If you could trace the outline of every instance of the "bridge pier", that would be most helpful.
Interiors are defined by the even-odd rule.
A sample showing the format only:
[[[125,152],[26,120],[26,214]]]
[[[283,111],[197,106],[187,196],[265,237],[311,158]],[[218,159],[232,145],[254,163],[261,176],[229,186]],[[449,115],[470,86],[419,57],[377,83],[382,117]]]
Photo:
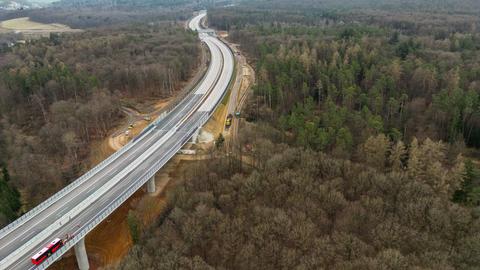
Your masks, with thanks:
[[[89,269],[89,265],[88,258],[86,251],[84,238],[82,238],[74,247],[75,254],[77,261],[78,266],[80,270],[87,270]]]
[[[155,178],[155,174],[151,179],[147,181],[147,192],[150,193],[155,193],[156,189]]]

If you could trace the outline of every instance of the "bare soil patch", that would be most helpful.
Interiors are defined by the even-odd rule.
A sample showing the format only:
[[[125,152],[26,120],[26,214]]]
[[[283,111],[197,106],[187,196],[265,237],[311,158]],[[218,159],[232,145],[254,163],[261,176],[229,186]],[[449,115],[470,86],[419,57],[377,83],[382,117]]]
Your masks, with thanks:
[[[73,29],[66,25],[58,24],[46,24],[32,21],[28,16],[19,18],[3,21],[0,24],[0,32],[10,32],[23,33],[26,38],[34,38],[38,37],[47,36],[51,33],[79,32],[83,31],[79,29]]]

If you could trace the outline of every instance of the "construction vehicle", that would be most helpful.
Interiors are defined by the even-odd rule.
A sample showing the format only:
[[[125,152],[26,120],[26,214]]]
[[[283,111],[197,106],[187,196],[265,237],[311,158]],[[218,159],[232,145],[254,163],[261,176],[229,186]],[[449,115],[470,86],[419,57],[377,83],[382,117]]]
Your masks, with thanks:
[[[227,129],[228,128],[232,125],[233,115],[231,114],[229,114],[226,119],[225,125]]]

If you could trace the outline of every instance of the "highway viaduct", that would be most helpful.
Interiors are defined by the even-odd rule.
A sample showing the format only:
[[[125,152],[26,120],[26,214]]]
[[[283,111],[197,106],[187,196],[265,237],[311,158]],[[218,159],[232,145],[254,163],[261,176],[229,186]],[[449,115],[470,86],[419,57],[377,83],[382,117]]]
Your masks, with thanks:
[[[168,112],[163,114],[146,128],[140,134],[121,149],[102,162],[75,181],[12,223],[0,230],[0,270],[9,269],[45,269],[57,260],[70,249],[74,248],[79,268],[83,270],[90,269],[84,240],[85,236],[139,189],[146,184],[148,192],[155,192],[154,174],[160,169],[193,137],[197,135],[199,130],[208,120],[226,93],[232,79],[234,67],[234,57],[228,46],[218,39],[211,30],[202,29],[200,23],[207,13],[202,11],[189,22],[189,28],[198,33],[200,39],[210,50],[211,60],[207,71],[202,79],[186,97]],[[62,247],[37,266],[32,264],[31,257],[56,238],[65,238],[66,234],[72,236]]]

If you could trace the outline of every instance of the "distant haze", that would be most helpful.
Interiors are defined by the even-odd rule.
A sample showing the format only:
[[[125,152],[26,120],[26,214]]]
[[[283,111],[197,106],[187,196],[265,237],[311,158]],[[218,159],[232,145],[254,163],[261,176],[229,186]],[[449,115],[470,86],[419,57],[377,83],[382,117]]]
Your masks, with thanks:
[[[33,0],[30,2],[43,3],[50,3],[58,1],[59,0]]]
[[[0,4],[7,4],[13,2],[15,2],[24,4],[31,3],[44,4],[48,4],[59,1],[57,0],[0,0]]]

